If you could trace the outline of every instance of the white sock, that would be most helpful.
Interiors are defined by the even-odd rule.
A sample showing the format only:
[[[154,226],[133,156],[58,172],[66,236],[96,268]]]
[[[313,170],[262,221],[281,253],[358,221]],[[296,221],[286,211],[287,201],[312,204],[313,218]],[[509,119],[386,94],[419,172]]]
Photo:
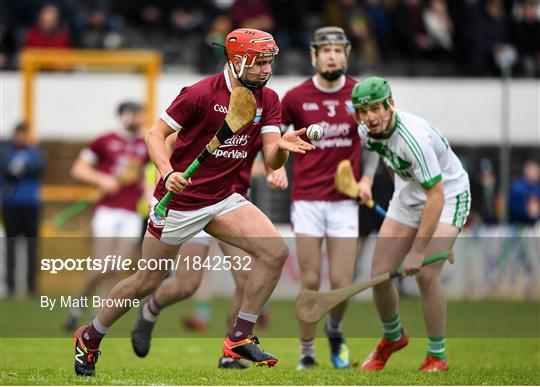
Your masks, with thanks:
[[[146,320],[152,322],[158,321],[157,320],[157,315],[154,315],[150,310],[148,304],[148,302],[147,302],[143,305],[142,310],[142,317]]]

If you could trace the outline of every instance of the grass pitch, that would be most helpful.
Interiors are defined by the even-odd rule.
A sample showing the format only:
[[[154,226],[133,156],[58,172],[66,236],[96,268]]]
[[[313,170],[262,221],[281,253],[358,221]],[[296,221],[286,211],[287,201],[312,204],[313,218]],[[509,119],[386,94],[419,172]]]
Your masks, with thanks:
[[[450,303],[449,330],[457,333],[447,339],[447,347],[451,371],[444,374],[420,374],[417,370],[425,355],[426,339],[417,334],[407,347],[393,355],[384,371],[376,373],[364,373],[358,368],[335,371],[330,364],[328,346],[324,337],[316,340],[316,350],[319,367],[313,371],[301,372],[295,370],[298,359],[298,340],[288,333],[295,331],[296,325],[289,302],[273,302],[274,314],[271,327],[268,331],[258,331],[264,348],[273,353],[280,359],[278,365],[272,369],[251,367],[247,370],[218,370],[217,365],[224,333],[221,323],[226,303],[223,299],[215,303],[213,323],[205,338],[185,332],[178,323],[178,316],[189,310],[190,303],[173,307],[163,313],[148,358],[138,359],[132,351],[128,335],[134,320],[134,311],[124,317],[103,342],[95,378],[78,378],[73,373],[74,354],[72,338],[55,332],[56,337],[28,338],[27,325],[58,327],[65,311],[50,314],[50,320],[33,320],[31,312],[36,300],[28,302],[1,301],[0,383],[4,385],[339,385],[540,385],[540,342],[538,334],[538,303]],[[378,338],[359,337],[358,327],[367,332],[377,332],[378,323],[371,304],[358,303],[353,305],[347,316],[345,331],[352,358],[361,362],[377,343]],[[423,324],[417,300],[405,300],[401,307],[406,330],[421,332]],[[466,337],[454,328],[461,320],[464,326],[470,320],[473,326],[467,331],[478,336],[478,332],[509,333],[508,338]],[[484,320],[483,329],[477,325]],[[172,338],[172,330],[178,334]],[[283,330],[286,325],[291,330]]]
[[[281,361],[272,369],[250,367],[246,370],[220,370],[216,368],[222,340],[216,339],[162,339],[155,339],[150,355],[144,359],[137,358],[132,351],[129,339],[112,339],[104,341],[102,348],[102,356],[97,364],[97,376],[93,378],[82,378],[74,376],[72,340],[66,339],[5,339],[2,343],[1,385],[164,385],[378,385],[538,385],[540,381],[540,357],[538,340],[526,339],[455,339],[448,342],[451,371],[444,374],[421,374],[416,371],[425,353],[425,340],[413,339],[408,347],[393,355],[384,371],[376,373],[364,373],[357,368],[346,370],[334,370],[329,362],[327,346],[324,339],[318,339],[316,345],[317,355],[320,366],[316,370],[305,372],[296,371],[295,366],[298,359],[298,344],[296,339],[268,339],[263,342],[264,346],[278,356]],[[353,358],[360,359],[367,355],[378,340],[372,339],[350,339],[348,342]]]

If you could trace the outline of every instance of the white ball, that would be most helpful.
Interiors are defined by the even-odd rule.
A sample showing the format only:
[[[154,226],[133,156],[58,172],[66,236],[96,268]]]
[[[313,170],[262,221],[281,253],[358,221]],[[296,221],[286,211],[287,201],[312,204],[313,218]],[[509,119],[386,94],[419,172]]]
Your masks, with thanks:
[[[307,127],[307,129],[306,133],[309,139],[313,141],[317,141],[321,139],[323,137],[324,133],[323,129],[320,125],[314,124],[312,124]]]

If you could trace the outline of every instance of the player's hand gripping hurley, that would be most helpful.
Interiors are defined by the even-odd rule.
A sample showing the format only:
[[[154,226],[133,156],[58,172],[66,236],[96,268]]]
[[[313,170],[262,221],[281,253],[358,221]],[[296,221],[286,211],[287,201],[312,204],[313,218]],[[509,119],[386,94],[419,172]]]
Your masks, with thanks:
[[[375,286],[391,279],[402,276],[402,268],[400,267],[392,271],[374,277],[368,280],[326,292],[322,292],[306,289],[302,289],[295,302],[295,313],[299,320],[306,323],[316,323],[330,310],[337,305],[368,288]],[[453,263],[453,251],[444,251],[427,258],[423,261],[423,266],[429,265],[439,261],[447,260]]]
[[[351,165],[350,160],[342,160],[338,165],[335,173],[334,180],[334,184],[337,191],[346,195],[354,199],[358,199],[359,194],[359,190]],[[383,218],[386,217],[386,211],[379,205],[372,200],[367,201],[364,205],[373,210],[380,216]]]
[[[216,134],[194,161],[189,166],[183,173],[182,178],[188,180],[204,161],[219,148],[219,146],[248,124],[253,121],[256,113],[256,102],[252,93],[246,87],[237,87],[232,90],[225,120]],[[173,193],[168,192],[155,207],[156,214],[165,218],[167,203],[171,200]]]

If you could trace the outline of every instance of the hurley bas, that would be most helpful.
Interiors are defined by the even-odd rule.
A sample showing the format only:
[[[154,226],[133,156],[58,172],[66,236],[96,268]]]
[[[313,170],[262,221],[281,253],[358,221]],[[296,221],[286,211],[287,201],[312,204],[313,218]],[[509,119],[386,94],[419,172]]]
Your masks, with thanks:
[[[60,298],[53,298],[46,296],[41,296],[40,301],[40,307],[45,308],[49,310],[53,310],[57,304],[57,301],[61,301],[58,304],[60,308],[84,308],[91,307],[93,308],[110,307],[131,308],[140,306],[140,299],[117,299],[105,298],[98,296],[94,296],[90,297],[86,296],[80,297],[64,296],[60,296]]]

